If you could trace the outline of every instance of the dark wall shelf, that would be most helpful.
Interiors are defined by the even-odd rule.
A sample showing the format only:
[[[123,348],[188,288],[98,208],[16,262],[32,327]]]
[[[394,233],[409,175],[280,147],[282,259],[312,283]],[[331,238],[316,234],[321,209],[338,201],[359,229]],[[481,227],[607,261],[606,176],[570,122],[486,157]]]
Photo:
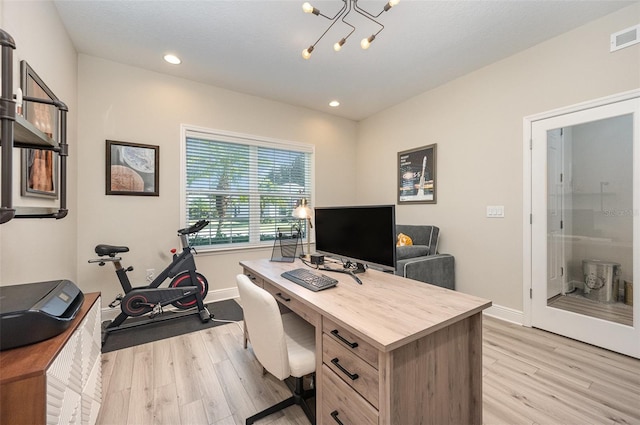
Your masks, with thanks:
[[[14,147],[25,148],[34,148],[52,150],[59,150],[59,145],[51,138],[37,128],[30,122],[20,115],[15,115],[14,132],[14,139],[13,143]]]
[[[14,218],[64,218],[68,212],[66,205],[67,166],[68,146],[66,142],[66,121],[68,109],[64,103],[56,98],[48,99],[29,98],[28,101],[53,105],[57,111],[60,125],[59,138],[59,143],[37,128],[22,116],[16,114],[16,106],[13,96],[13,51],[16,47],[15,42],[8,33],[0,29],[1,62],[0,125],[0,144],[1,154],[0,173],[1,177],[0,196],[0,224],[5,223]],[[59,208],[45,207],[13,207],[12,191],[13,177],[13,158],[14,148],[27,148],[47,150],[53,150],[59,154]]]

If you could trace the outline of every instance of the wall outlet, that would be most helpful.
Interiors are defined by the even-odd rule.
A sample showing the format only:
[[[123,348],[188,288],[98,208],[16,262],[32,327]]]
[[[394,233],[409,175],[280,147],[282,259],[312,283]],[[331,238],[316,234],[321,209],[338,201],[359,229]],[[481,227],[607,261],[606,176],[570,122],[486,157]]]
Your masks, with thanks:
[[[146,278],[147,282],[152,282],[155,278],[155,269],[151,268],[153,269],[147,269],[146,272]]]

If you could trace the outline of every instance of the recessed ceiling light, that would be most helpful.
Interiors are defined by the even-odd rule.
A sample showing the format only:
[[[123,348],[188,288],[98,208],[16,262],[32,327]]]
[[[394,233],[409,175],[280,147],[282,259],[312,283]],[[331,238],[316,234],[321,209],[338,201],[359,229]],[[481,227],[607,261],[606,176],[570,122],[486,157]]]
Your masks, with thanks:
[[[170,54],[166,54],[164,57],[164,60],[169,63],[172,64],[176,65],[181,63],[181,59],[174,55]]]
[[[332,100],[329,104],[329,106],[334,107],[338,107],[340,104],[340,102],[336,100]]]

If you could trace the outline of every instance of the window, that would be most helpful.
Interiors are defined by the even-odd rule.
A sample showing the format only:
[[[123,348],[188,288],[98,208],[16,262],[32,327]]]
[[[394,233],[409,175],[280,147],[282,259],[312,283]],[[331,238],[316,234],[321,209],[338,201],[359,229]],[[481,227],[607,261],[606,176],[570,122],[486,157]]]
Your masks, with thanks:
[[[312,177],[313,146],[211,130],[183,128],[184,194],[182,198],[185,221],[189,225],[200,219],[208,219],[211,223],[198,234],[192,245],[210,248],[227,248],[266,245],[273,243],[276,233],[291,234],[299,225],[306,238],[306,223],[299,223],[291,214],[302,197],[312,202]]]

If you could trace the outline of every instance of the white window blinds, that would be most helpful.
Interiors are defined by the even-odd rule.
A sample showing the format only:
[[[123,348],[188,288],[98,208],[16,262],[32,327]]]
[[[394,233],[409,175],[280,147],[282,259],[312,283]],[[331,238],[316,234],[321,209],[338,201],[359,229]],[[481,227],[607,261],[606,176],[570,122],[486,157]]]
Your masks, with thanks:
[[[259,245],[272,242],[278,231],[288,233],[294,225],[302,224],[303,234],[306,230],[305,225],[292,217],[292,212],[301,198],[312,200],[311,183],[313,150],[311,146],[214,131],[186,130],[184,140],[185,176],[184,205],[187,225],[202,219],[208,219],[211,223],[197,235],[192,245],[203,247],[221,248]]]

